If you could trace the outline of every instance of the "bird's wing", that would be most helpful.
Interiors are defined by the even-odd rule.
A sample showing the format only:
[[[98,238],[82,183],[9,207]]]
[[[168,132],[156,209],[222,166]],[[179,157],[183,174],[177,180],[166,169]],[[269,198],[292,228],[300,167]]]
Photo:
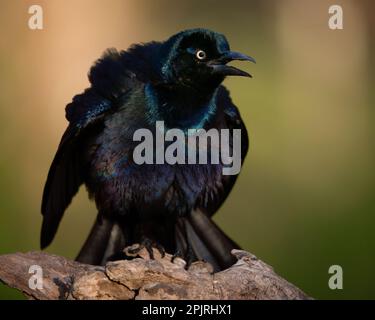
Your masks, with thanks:
[[[101,125],[105,116],[110,113],[116,110],[117,105],[121,104],[127,96],[133,85],[134,77],[127,70],[121,59],[121,54],[116,51],[112,50],[106,52],[104,56],[97,62],[91,70],[89,76],[91,84],[91,88],[85,90],[82,94],[76,95],[71,103],[66,106],[66,117],[69,122],[69,126],[64,133],[49,171],[43,194],[41,212],[42,210],[43,220],[41,236],[41,247],[43,248],[49,245],[52,241],[64,212],[67,207],[83,182],[83,170],[80,158],[80,144],[83,137],[91,132],[90,130],[96,128]]]
[[[232,101],[229,92],[225,87],[221,86],[219,89],[217,99],[218,109],[224,111],[225,124],[227,129],[230,129],[230,133],[234,129],[241,129],[241,163],[243,163],[249,148],[249,140],[248,133],[239,111]],[[238,175],[227,175],[222,177],[222,183],[223,187],[220,193],[215,197],[212,200],[205,208],[199,208],[204,212],[210,216],[212,216],[219,208],[225,200],[233,187]],[[232,143],[233,139],[230,139],[230,143]],[[230,149],[232,149],[232,145],[230,145]]]

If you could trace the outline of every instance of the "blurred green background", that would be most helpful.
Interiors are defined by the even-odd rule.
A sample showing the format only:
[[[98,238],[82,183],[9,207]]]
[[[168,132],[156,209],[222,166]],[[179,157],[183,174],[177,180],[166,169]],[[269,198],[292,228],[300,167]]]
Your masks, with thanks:
[[[375,299],[375,271],[374,134],[374,77],[375,3],[370,0],[327,1],[323,0],[191,1],[57,0],[36,2],[44,8],[44,30],[33,31],[28,28],[28,9],[35,1],[1,0],[0,27],[0,254],[38,249],[41,220],[40,205],[42,190],[50,164],[61,136],[67,124],[64,117],[64,106],[88,85],[86,74],[94,60],[108,47],[126,49],[131,43],[162,40],[183,29],[195,27],[205,27],[224,33],[234,49],[255,57],[258,63],[248,68],[254,76],[253,80],[231,79],[226,82],[251,134],[251,148],[239,180],[229,198],[215,218],[221,227],[246,249],[274,267],[277,272],[315,298],[328,299]],[[87,200],[86,189],[82,188],[68,210],[54,242],[46,251],[74,258],[88,233],[96,214],[95,206]],[[328,28],[328,7],[333,4],[342,5],[344,10],[344,30],[333,31]],[[328,267],[334,264],[342,265],[344,272],[344,289],[333,291],[328,288]],[[0,284],[0,299],[22,298],[19,293]]]

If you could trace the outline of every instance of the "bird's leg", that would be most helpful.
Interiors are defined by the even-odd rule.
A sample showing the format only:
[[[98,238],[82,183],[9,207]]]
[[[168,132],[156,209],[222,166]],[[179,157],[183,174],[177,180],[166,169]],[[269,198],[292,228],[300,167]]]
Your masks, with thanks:
[[[164,247],[157,242],[153,242],[153,247],[155,247],[159,252],[162,258],[164,258],[165,254],[165,250]]]
[[[183,222],[179,225],[181,226],[180,231],[180,236],[183,237],[184,241],[184,248],[177,249],[175,253],[173,255],[171,259],[172,264],[176,258],[180,258],[186,261],[185,269],[188,269],[192,263],[196,260],[196,257],[189,241],[188,233],[187,228],[187,224],[185,223],[185,219],[181,219],[180,222]]]
[[[173,255],[171,259],[171,261],[173,264],[176,258],[180,258],[186,261],[185,269],[188,269],[190,266],[196,259],[195,255],[189,243],[187,243],[187,246],[185,254],[180,250],[177,250]]]
[[[193,250],[191,246],[188,241],[188,246],[186,255],[185,259],[186,257],[186,264],[185,269],[188,269],[193,262],[196,261],[196,257]]]

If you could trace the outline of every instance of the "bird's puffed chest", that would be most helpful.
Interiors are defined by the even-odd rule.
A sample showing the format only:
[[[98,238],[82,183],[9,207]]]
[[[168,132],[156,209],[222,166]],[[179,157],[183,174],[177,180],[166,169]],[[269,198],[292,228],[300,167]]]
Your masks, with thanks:
[[[133,101],[130,108],[123,108],[106,119],[104,128],[95,138],[89,150],[89,172],[87,184],[90,192],[94,194],[97,202],[101,205],[105,205],[107,210],[121,212],[126,212],[138,210],[144,214],[148,212],[155,212],[172,213],[180,215],[184,215],[197,205],[206,205],[218,195],[223,186],[222,164],[191,164],[187,162],[180,164],[156,163],[156,153],[160,151],[160,146],[153,144],[154,162],[139,164],[134,160],[134,149],[141,143],[134,140],[134,133],[139,129],[147,129],[152,134],[152,138],[156,139],[156,129],[149,124],[144,116],[146,111],[144,103],[137,104]],[[170,143],[164,141],[163,149],[165,153]],[[199,153],[199,147],[195,151]]]

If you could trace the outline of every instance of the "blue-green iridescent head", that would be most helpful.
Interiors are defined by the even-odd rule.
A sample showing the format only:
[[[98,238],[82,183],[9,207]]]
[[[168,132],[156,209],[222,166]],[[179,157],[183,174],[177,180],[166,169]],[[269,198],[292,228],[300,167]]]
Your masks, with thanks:
[[[178,33],[170,38],[162,44],[164,59],[161,66],[161,76],[164,82],[170,85],[193,87],[198,89],[203,87],[210,88],[215,88],[223,81],[226,76],[240,76],[251,77],[250,74],[227,64],[234,60],[241,60],[255,62],[253,58],[238,52],[231,51],[227,39],[222,34],[205,29],[192,29]]]

